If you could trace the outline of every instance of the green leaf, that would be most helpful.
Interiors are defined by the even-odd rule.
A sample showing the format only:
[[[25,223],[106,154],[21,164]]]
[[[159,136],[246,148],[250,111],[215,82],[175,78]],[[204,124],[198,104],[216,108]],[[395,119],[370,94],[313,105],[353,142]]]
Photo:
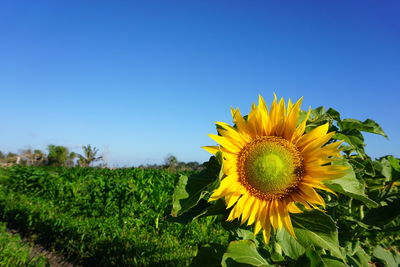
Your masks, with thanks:
[[[370,262],[371,258],[360,246],[359,248],[353,256],[351,256],[351,259],[357,263],[359,267],[370,267],[369,260]]]
[[[340,117],[340,113],[336,110],[332,108],[329,108],[326,113],[334,120],[336,121],[340,121],[341,120]]]
[[[359,157],[352,157],[347,159],[350,164],[352,165],[353,169],[356,174],[361,174],[359,175],[364,176],[364,174],[366,174],[372,177],[375,177],[375,170],[371,159],[368,158],[364,159],[363,159]]]
[[[349,168],[344,176],[338,179],[323,182],[331,189],[336,192],[341,193],[355,199],[357,199],[365,203],[366,205],[374,207],[379,206],[376,202],[368,198],[368,197],[365,193],[365,189],[364,185],[360,183],[355,174],[351,165],[344,159],[333,162],[334,165],[341,165],[349,167]]]
[[[386,157],[381,159],[381,161],[380,161],[382,169],[381,170],[382,175],[386,178],[386,181],[395,181],[400,179],[400,167],[399,165],[400,161],[394,157],[392,156],[388,156]]]
[[[360,242],[358,241],[356,242],[346,242],[346,245],[342,249],[350,266],[366,267],[370,267],[369,262],[371,261],[371,257],[360,247]]]
[[[204,197],[214,186],[214,185],[218,179],[220,170],[220,165],[216,157],[211,157],[209,162],[206,165],[206,169],[198,174],[194,174],[189,177],[185,175],[180,175],[179,179],[174,191],[172,198],[172,208],[171,215],[175,217],[180,215],[197,205],[200,199]]]
[[[299,259],[294,266],[299,267],[346,267],[346,264],[345,264],[339,259],[329,256],[325,255],[321,255],[321,251],[316,251],[312,249],[308,249],[305,255],[300,258]]]
[[[254,241],[256,245],[258,245],[257,243],[256,236],[255,236],[253,231],[248,230],[239,228],[239,229],[236,230],[236,234],[238,238],[245,240],[250,240]]]
[[[364,162],[365,168],[364,167],[365,174],[370,175],[372,177],[374,177],[376,175],[374,167],[372,161],[370,159],[366,159]]]
[[[196,256],[192,261],[190,266],[193,267],[198,267],[211,266],[209,267],[217,266],[221,266],[221,261],[223,256],[226,249],[225,247],[219,244],[209,244],[211,245],[206,245],[201,247],[198,252]]]
[[[200,199],[196,206],[195,206],[184,212],[180,215],[176,217],[169,215],[166,216],[166,220],[170,222],[175,222],[183,224],[186,224],[198,218],[210,216],[218,215],[222,214],[226,212],[226,206],[224,200],[220,199],[215,202],[216,203],[211,204],[207,201],[204,199]]]
[[[167,221],[171,222],[175,222],[183,224],[186,224],[201,216],[205,214],[210,207],[212,207],[212,205],[205,200],[204,199],[200,199],[198,203],[193,207],[178,216],[171,215],[166,217]],[[176,205],[180,205],[178,201]]]
[[[173,199],[172,203],[173,203],[171,215],[176,217],[178,214],[182,209],[182,207],[180,201],[181,200],[187,199],[189,197],[189,193],[186,191],[186,187],[188,179],[189,178],[185,175],[180,175],[179,179],[174,191],[172,198]]]
[[[385,206],[381,206],[370,210],[367,212],[363,221],[366,224],[379,226],[384,225],[390,222],[400,216],[400,199],[396,199],[392,202],[390,202]]]
[[[235,265],[235,263],[240,263],[249,265],[254,266],[273,266],[268,263],[258,252],[256,248],[256,244],[250,240],[241,240],[237,241],[232,241],[229,245],[227,250],[224,255],[221,263],[223,267]]]
[[[363,156],[365,155],[364,146],[365,146],[364,142],[364,138],[360,131],[353,129],[350,130],[341,132],[337,132],[333,137],[334,139],[341,140],[345,141],[348,144],[359,154]]]
[[[395,158],[396,157],[390,156],[388,156],[388,159],[391,164],[392,168],[398,172],[400,172],[400,160]]]
[[[377,258],[381,260],[389,267],[398,267],[398,265],[394,257],[390,252],[389,250],[386,250],[380,246],[376,246],[374,250],[373,255]]]
[[[276,237],[278,241],[281,246],[284,253],[289,257],[293,259],[297,259],[306,252],[305,248],[301,245],[300,245],[298,241],[291,236],[288,232],[284,230],[279,230]]]
[[[368,119],[363,122],[360,121],[355,119],[345,119],[341,121],[338,124],[342,132],[343,131],[353,129],[360,131],[381,135],[387,138],[387,136],[383,130],[379,125],[379,124],[374,121],[370,119]]]
[[[336,131],[337,127],[333,125],[334,121],[340,121],[340,113],[337,111],[331,108],[326,111],[324,107],[318,107],[318,108],[311,110],[310,116],[307,122],[307,125],[305,131],[308,132],[314,128],[319,126],[328,122],[330,124],[330,128],[329,131]],[[307,112],[303,111],[300,116],[299,122],[303,120],[304,119]]]
[[[317,210],[313,210],[313,211],[296,214],[291,215],[293,225],[296,237],[298,242],[305,248],[313,248],[317,247],[331,251],[332,255],[342,258],[342,255],[339,249],[338,235],[338,231],[336,226],[334,222],[331,217]]]
[[[284,256],[282,254],[282,248],[279,243],[275,242],[274,241],[271,245],[270,255],[270,259],[274,262],[280,262],[285,260]]]
[[[381,163],[381,168],[382,166],[381,173],[386,179],[386,181],[391,181],[392,179],[392,165],[390,161],[386,158],[384,158],[380,161]]]
[[[316,265],[318,266],[335,267],[345,267],[348,266],[339,259],[331,257],[325,256],[321,256],[321,265]]]

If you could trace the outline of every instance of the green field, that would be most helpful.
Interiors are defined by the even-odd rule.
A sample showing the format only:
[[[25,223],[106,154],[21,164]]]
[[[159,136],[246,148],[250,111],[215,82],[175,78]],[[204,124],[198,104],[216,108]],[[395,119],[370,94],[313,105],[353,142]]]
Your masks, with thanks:
[[[189,264],[200,246],[207,243],[216,243],[225,244],[229,238],[215,218],[204,218],[187,225],[164,221],[170,209],[170,205],[175,183],[180,174],[162,170],[126,169],[115,169],[46,167],[15,166],[0,169],[0,219],[13,228],[27,234],[38,242],[64,254],[69,261],[75,264],[89,266],[133,266],[161,265],[166,266],[185,266]]]

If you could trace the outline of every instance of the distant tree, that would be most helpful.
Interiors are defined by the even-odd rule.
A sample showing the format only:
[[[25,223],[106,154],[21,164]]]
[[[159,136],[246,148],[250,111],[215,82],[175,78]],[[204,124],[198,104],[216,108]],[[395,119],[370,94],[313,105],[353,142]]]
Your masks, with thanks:
[[[74,152],[70,152],[68,155],[66,163],[66,166],[70,167],[74,166],[75,162],[75,159],[79,157],[77,156],[80,155]]]
[[[1,150],[0,152],[0,167],[2,164],[3,166],[6,160],[6,156]]]
[[[19,164],[24,165],[32,165],[33,163],[33,153],[31,149],[23,149],[25,150],[20,150],[19,155],[20,159]]]
[[[178,164],[178,162],[177,158],[173,155],[168,155],[165,159],[165,166],[166,168],[171,170],[175,170]]]
[[[189,162],[185,164],[188,169],[192,170],[196,170],[200,169],[201,165],[197,162],[193,161],[195,162]]]
[[[68,148],[67,148],[63,146],[49,145],[48,148],[47,148],[49,152],[47,157],[48,161],[47,160],[48,165],[59,166],[73,166],[74,164],[74,159],[76,158],[77,154],[73,152],[69,152]]]
[[[33,152],[33,165],[39,166],[40,165],[44,165],[44,164],[46,161],[46,156],[44,152],[38,149],[35,149]]]
[[[89,144],[90,145],[84,146],[82,147],[83,153],[83,155],[78,155],[79,161],[78,159],[78,164],[81,166],[86,167],[90,166],[92,163],[103,159],[102,155],[97,157],[97,154],[99,150],[95,147],[93,147]]]
[[[6,163],[10,164],[14,164],[18,162],[18,158],[19,158],[17,154],[10,152],[6,155],[5,162],[6,160]]]

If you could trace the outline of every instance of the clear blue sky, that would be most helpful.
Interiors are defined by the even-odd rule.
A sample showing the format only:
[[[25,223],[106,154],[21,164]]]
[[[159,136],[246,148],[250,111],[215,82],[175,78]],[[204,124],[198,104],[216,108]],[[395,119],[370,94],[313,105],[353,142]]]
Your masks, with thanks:
[[[323,106],[338,109],[344,118],[349,117],[362,120],[369,118],[376,120],[389,135],[389,140],[379,136],[366,135],[367,152],[375,157],[387,154],[399,156],[400,144],[400,5],[398,1],[135,1],[10,1],[0,2],[0,80],[1,114],[0,151],[15,151],[27,147],[44,149],[49,144],[64,145],[79,153],[81,144],[91,144],[106,150],[111,164],[120,166],[162,162],[169,152],[183,161],[204,161],[210,156],[199,147],[215,143],[206,134],[215,132],[213,121],[231,122],[229,107],[240,107],[245,114],[260,93],[271,103],[273,91],[279,96],[295,99],[304,96],[303,108]]]

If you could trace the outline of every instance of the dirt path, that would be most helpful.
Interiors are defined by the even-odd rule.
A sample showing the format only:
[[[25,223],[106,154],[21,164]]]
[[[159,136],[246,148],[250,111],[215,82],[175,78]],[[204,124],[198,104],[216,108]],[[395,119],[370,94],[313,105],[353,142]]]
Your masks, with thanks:
[[[30,257],[32,258],[38,256],[42,256],[47,258],[51,267],[71,267],[78,266],[80,265],[75,265],[70,262],[67,261],[64,256],[58,253],[47,250],[45,247],[40,244],[35,243],[31,240],[25,237],[18,231],[14,229],[7,229],[8,232],[12,234],[17,234],[22,237],[21,238],[22,242],[28,243],[31,249],[30,252]]]

